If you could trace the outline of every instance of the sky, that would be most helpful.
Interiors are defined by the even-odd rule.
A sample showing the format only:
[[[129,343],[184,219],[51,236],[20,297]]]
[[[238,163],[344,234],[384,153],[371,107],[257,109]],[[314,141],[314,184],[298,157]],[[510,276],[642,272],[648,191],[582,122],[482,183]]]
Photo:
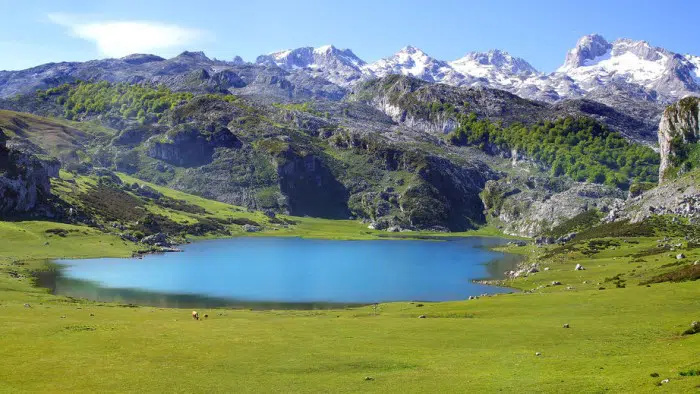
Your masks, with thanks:
[[[471,51],[484,51],[497,48],[523,58],[541,71],[552,72],[563,63],[566,53],[583,34],[599,33],[610,41],[619,38],[643,40],[675,52],[700,55],[700,29],[696,28],[700,10],[700,1],[553,0],[428,1],[362,0],[226,1],[96,0],[88,1],[0,0],[0,70],[22,69],[49,62],[78,61],[123,56],[132,53],[151,53],[170,58],[185,50],[203,51],[210,57],[229,61],[236,55],[253,62],[258,55],[289,48],[332,44],[340,48],[349,48],[362,59],[371,62],[390,55],[407,45],[416,46],[438,60],[454,60]]]

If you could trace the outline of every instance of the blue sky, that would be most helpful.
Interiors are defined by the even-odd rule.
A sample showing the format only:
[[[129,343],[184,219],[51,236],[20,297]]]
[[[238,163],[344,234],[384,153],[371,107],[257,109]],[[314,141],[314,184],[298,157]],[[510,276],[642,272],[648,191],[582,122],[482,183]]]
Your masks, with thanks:
[[[146,52],[168,57],[187,49],[204,51],[210,57],[230,59],[237,54],[252,62],[257,55],[288,48],[329,44],[351,49],[360,57],[369,62],[388,56],[407,45],[417,46],[433,57],[444,60],[455,60],[467,52],[498,48],[524,58],[541,71],[554,71],[563,61],[566,53],[582,35],[596,32],[611,40],[622,37],[645,40],[676,52],[700,55],[700,29],[696,28],[700,12],[700,1],[559,0],[423,1],[365,0],[341,1],[336,0],[254,1],[186,1],[172,0],[66,1],[0,0],[0,65],[0,69],[21,69],[48,62],[85,60],[108,57],[118,57],[130,52]]]

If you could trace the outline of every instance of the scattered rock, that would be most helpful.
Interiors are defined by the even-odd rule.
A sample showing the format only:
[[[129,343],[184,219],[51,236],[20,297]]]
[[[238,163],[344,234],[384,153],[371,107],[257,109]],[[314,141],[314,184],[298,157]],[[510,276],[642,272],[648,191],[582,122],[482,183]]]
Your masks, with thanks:
[[[670,380],[668,378],[663,380],[660,382],[663,384],[669,383]]]
[[[549,271],[550,269],[550,267],[546,267],[545,266],[544,271]]]
[[[26,308],[31,308],[31,305],[29,303],[25,303],[24,306]]]
[[[90,313],[90,317],[94,317],[95,316],[94,313]]]
[[[267,217],[270,218],[274,218],[276,217],[276,213],[273,211],[269,209],[265,209],[267,210],[263,210],[263,214]]]
[[[561,244],[571,241],[572,239],[576,237],[577,233],[570,233],[568,234],[563,236],[559,238],[555,241],[556,243]]]
[[[62,318],[62,319],[67,317],[64,315],[63,315],[59,317]]]
[[[417,318],[421,319],[425,319],[426,317],[426,315],[421,315]]]
[[[576,264],[575,269],[575,270],[579,271],[577,270],[585,270],[585,268],[580,264]]]
[[[686,257],[683,253],[679,253],[681,254],[676,255],[676,259],[679,260],[686,258]]]
[[[150,245],[162,247],[170,247],[174,245],[168,238],[166,234],[162,233],[157,233],[152,235],[144,237],[141,242],[145,244]]]
[[[539,352],[536,352],[535,354],[536,356],[540,356],[543,355]]]
[[[244,231],[249,232],[257,232],[261,231],[261,227],[249,224],[245,224],[243,227]]]
[[[552,244],[556,241],[551,237],[540,237],[535,239],[535,244],[538,245],[547,245]]]
[[[373,377],[367,376],[363,379],[366,381],[373,381],[374,379]]]
[[[567,328],[566,329],[570,328],[570,325],[567,323],[563,325],[563,328]]]
[[[559,281],[552,281],[551,284],[552,286],[556,286],[561,285],[563,284]]]

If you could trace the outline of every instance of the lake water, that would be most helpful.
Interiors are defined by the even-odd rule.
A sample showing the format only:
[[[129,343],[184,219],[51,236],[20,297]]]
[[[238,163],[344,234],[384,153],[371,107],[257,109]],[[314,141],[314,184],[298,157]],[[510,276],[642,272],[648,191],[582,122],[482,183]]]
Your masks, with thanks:
[[[495,238],[463,238],[444,241],[426,240],[400,240],[341,241],[288,238],[243,237],[198,242],[182,246],[184,252],[148,255],[141,258],[109,258],[56,261],[61,268],[48,280],[42,280],[54,293],[97,300],[161,306],[191,306],[262,305],[301,307],[342,304],[347,305],[394,301],[436,301],[459,300],[484,293],[510,292],[510,289],[472,283],[473,279],[499,278],[517,263],[517,256],[491,251],[486,248],[502,244],[507,240]]]

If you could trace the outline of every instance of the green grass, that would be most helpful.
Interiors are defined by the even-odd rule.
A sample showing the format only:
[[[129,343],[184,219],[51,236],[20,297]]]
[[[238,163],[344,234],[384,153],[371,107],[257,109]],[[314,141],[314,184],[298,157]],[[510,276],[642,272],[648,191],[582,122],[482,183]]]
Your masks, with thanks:
[[[697,313],[698,283],[666,284],[600,291],[591,289],[559,290],[547,293],[502,295],[471,301],[436,303],[393,303],[380,305],[376,315],[371,307],[326,311],[198,310],[211,316],[205,321],[192,321],[189,309],[130,308],[53,297],[27,285],[24,291],[0,291],[0,391],[132,391],[341,392],[373,391],[378,392],[652,392],[660,380],[670,377],[670,392],[692,392],[700,382],[696,376],[680,376],[680,372],[699,368],[700,336],[679,335]],[[546,274],[568,281],[606,276],[592,265],[578,277],[564,277],[564,269]],[[621,264],[606,257],[599,261],[612,266],[603,271],[618,272]],[[27,279],[12,279],[24,284]],[[658,378],[648,376],[656,371]]]
[[[303,311],[197,310],[207,320],[193,321],[188,310],[121,306],[55,296],[32,286],[31,272],[44,267],[43,259],[67,257],[129,256],[139,246],[87,227],[37,221],[0,222],[0,392],[135,392],[360,392],[656,392],[662,379],[671,379],[662,388],[671,392],[694,392],[700,385],[700,377],[687,372],[700,369],[700,335],[681,335],[693,320],[700,320],[700,284],[696,281],[639,285],[649,279],[679,269],[674,251],[656,247],[658,237],[636,237],[580,240],[568,247],[504,247],[540,264],[541,273],[502,283],[525,292],[463,301],[436,303],[392,303],[352,309]],[[376,239],[379,234],[359,222],[290,217],[298,224],[262,234],[340,239]],[[266,221],[264,215],[152,185],[166,196],[205,208],[210,216],[231,216]],[[700,258],[700,250],[684,248],[685,264]],[[499,235],[494,228],[458,235]],[[86,188],[90,179],[76,178],[76,189]],[[585,271],[574,271],[577,262],[587,267]],[[668,243],[683,242],[681,234]],[[551,281],[560,281],[562,286],[551,286]],[[123,181],[136,181],[122,174]],[[617,235],[620,229],[607,229]]]

